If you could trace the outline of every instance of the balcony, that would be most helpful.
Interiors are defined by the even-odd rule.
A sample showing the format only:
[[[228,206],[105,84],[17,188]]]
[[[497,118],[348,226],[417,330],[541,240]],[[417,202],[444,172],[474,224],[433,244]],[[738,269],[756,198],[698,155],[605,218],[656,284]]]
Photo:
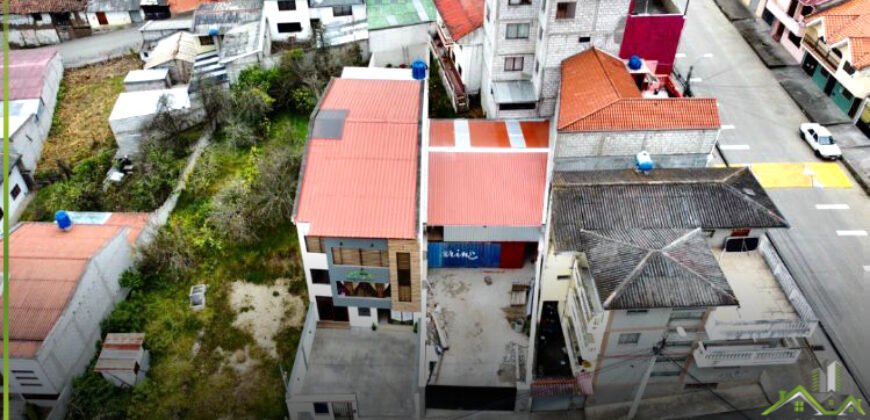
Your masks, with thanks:
[[[361,282],[337,281],[336,286],[337,293],[334,299],[334,303],[339,306],[352,306],[378,308],[387,309],[391,307],[391,289],[388,283],[387,285],[376,283]]]
[[[747,346],[729,346],[725,347],[707,346],[700,342],[694,353],[694,358],[697,366],[702,368],[717,367],[753,366],[766,365],[782,365],[796,363],[801,353],[800,349],[782,348],[766,348]]]
[[[826,42],[822,39],[807,33],[802,39],[801,43],[802,47],[808,51],[820,62],[825,66],[830,73],[835,73],[840,65],[841,59],[840,52],[828,46]]]
[[[430,39],[430,49],[438,61],[439,73],[444,87],[451,99],[455,112],[466,112],[469,108],[468,96],[460,75],[453,60],[450,56],[449,50],[446,46],[452,44],[452,40],[446,30],[439,26],[438,33]]]

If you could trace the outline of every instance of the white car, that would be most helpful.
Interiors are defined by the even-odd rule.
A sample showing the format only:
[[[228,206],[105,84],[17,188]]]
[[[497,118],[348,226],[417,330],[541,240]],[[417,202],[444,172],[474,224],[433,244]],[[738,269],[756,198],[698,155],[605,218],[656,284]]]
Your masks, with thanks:
[[[800,132],[802,137],[810,146],[818,157],[831,160],[841,159],[842,155],[840,148],[835,142],[830,132],[822,125],[815,123],[804,123],[800,125]]]

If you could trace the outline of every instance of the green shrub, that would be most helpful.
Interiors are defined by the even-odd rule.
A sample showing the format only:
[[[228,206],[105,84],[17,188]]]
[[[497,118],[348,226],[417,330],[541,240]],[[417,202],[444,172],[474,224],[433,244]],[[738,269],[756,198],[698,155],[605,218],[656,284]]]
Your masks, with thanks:
[[[111,314],[101,322],[101,330],[105,333],[126,333],[143,332],[147,321],[144,305],[142,299],[133,299],[131,294],[131,299],[125,300],[117,304]]]

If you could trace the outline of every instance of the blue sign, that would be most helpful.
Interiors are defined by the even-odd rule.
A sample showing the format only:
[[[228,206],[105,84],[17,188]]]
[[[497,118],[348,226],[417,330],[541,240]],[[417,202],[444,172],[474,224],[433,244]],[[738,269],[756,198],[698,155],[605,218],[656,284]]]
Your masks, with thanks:
[[[459,268],[468,268],[499,267],[500,261],[500,243],[454,242],[434,242],[428,244],[428,266],[431,268],[448,268],[452,267]]]

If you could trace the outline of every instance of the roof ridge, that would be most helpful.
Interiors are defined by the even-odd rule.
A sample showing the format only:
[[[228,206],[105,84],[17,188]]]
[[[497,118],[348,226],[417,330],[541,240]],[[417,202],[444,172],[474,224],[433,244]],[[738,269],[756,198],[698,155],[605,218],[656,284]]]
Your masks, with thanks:
[[[590,112],[562,125],[561,127],[557,127],[559,130],[564,129],[592,115],[597,113],[619,101],[622,97],[614,84],[612,79],[602,63],[599,53],[606,53],[595,46],[589,49],[581,52],[569,58],[568,60],[580,57],[584,54],[591,53],[595,57],[595,61],[600,69],[612,91],[617,98],[613,100],[595,110]],[[564,66],[564,62],[560,65]]]
[[[729,293],[718,286],[719,285],[714,284],[708,279],[700,273],[685,264],[668,253],[663,250],[662,255],[672,261],[697,278],[722,295],[731,298],[736,302],[738,302],[738,300],[734,293]]]
[[[608,308],[612,301],[619,297],[622,292],[637,278],[643,267],[645,267],[647,262],[655,251],[649,250],[630,273],[621,281],[619,285],[605,300],[602,305],[605,309]]]
[[[759,208],[764,212],[782,222],[786,226],[788,226],[788,221],[782,216],[777,214],[767,207],[763,205],[756,200],[751,198],[745,193],[729,182],[728,181],[734,176],[732,175],[719,182],[720,182],[734,195],[754,207]],[[744,167],[745,170],[736,171],[734,175],[738,174],[743,175],[748,171],[748,167]]]

